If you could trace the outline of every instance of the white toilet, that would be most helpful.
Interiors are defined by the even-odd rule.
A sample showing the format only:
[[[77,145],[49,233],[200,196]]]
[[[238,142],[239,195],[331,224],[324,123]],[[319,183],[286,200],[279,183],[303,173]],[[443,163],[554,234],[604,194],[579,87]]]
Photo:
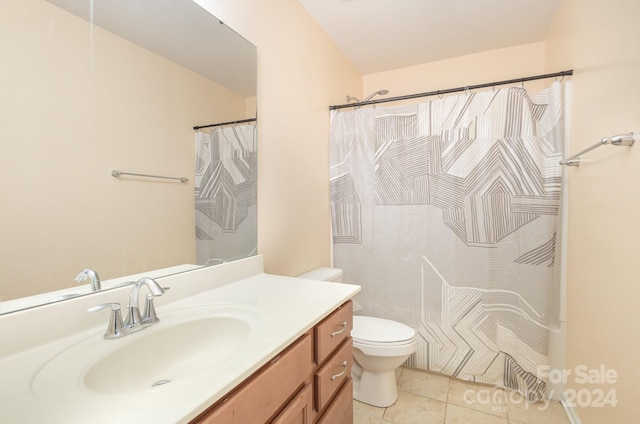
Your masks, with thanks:
[[[354,359],[352,371],[354,399],[358,401],[379,407],[387,407],[395,403],[398,397],[395,372],[416,349],[417,345],[415,332],[411,327],[395,321],[374,317],[354,315],[352,332]],[[334,268],[319,268],[298,276],[307,279],[338,282],[342,282],[342,270]],[[354,301],[354,312],[361,307]]]

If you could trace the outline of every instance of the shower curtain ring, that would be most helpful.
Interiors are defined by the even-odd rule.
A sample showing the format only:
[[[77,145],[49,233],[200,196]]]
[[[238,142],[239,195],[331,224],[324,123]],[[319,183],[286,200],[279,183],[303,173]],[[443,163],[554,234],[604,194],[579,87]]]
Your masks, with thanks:
[[[439,89],[436,93],[439,98],[442,99],[444,98],[442,97],[444,97],[442,93],[441,94]]]
[[[465,86],[464,90],[466,95],[470,95],[471,93],[470,87],[469,86]]]

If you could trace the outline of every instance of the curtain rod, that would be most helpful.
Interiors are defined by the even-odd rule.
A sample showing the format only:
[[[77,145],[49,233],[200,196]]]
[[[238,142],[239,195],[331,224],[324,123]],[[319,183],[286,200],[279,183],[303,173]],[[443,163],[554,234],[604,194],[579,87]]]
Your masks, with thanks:
[[[573,75],[573,70],[567,70],[554,73],[532,76],[515,79],[494,82],[475,85],[421,93],[412,94],[360,102],[330,106],[329,109],[334,110],[346,108],[358,107],[367,105],[418,98],[439,95],[447,94],[478,89],[518,83],[523,83],[527,81],[559,77],[569,76]]]
[[[197,131],[197,130],[205,128],[209,128],[219,126],[230,125],[244,123],[253,122],[257,121],[257,118],[251,118],[249,119],[240,120],[234,121],[225,122],[223,123],[211,124],[200,126],[194,126],[193,129]]]

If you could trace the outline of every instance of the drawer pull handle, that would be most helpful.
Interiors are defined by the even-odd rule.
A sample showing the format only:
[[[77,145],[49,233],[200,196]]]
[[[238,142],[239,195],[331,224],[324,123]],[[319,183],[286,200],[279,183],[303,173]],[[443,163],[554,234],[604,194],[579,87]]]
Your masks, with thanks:
[[[331,376],[331,379],[332,381],[341,376],[346,372],[348,362],[345,360],[340,364],[343,368],[343,370],[339,373]]]
[[[341,324],[342,325],[342,329],[339,330],[331,333],[330,336],[333,337],[346,331],[348,325],[346,321]]]

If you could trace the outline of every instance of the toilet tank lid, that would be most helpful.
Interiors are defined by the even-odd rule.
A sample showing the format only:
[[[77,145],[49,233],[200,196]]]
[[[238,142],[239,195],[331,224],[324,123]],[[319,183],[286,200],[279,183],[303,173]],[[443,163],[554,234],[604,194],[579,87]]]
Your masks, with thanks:
[[[381,318],[366,316],[359,316],[355,315],[353,318],[353,327],[351,335],[354,339],[379,343],[392,343],[405,341],[413,339],[416,334],[414,329],[402,323],[395,321]]]
[[[312,280],[329,281],[339,281],[343,275],[342,269],[325,267],[320,267],[300,275],[298,277]]]

